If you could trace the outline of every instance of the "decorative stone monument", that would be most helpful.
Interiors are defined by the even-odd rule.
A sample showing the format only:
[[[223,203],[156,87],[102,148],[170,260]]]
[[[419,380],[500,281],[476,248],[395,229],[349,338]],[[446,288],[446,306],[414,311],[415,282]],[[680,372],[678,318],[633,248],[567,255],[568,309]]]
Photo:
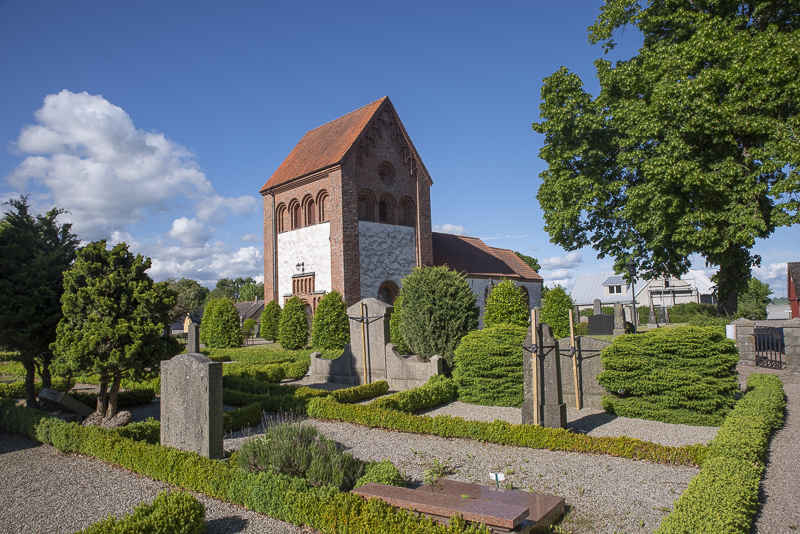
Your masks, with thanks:
[[[662,306],[659,309],[659,323],[662,324],[666,324],[667,322],[666,307]]]
[[[588,335],[612,335],[614,332],[614,317],[607,315],[600,314],[591,316],[588,319]]]
[[[214,362],[204,355],[197,353],[184,353],[161,363],[161,417],[160,436],[162,445],[199,453],[200,455],[213,459],[223,458],[222,362]]]
[[[602,313],[602,307],[601,302],[599,299],[595,299],[593,303],[593,314],[596,315],[601,315]]]
[[[787,321],[783,322],[783,330],[785,347],[786,369],[790,373],[800,373],[800,318],[794,318]]]
[[[613,335],[616,336],[625,334],[625,316],[623,307],[621,303],[614,303],[614,324]]]
[[[187,347],[187,353],[200,353],[200,346],[199,325],[192,323],[188,326]]]
[[[524,398],[522,408],[522,418],[523,424],[535,424],[537,420],[541,426],[556,428],[567,428],[566,405],[563,401],[561,370],[558,342],[553,338],[551,326],[543,324],[538,327],[541,335],[537,335],[537,346],[533,346],[533,327],[529,327],[527,336],[523,346],[524,388]]]

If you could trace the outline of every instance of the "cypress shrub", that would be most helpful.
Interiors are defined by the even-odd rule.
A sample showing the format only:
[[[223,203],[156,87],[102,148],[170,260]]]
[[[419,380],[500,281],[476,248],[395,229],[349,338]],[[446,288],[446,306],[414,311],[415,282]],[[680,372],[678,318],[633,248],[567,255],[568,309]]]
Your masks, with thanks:
[[[200,330],[200,340],[208,348],[227,348],[242,347],[243,337],[241,332],[238,312],[233,302],[226,299],[213,299],[206,305]]]
[[[390,340],[395,346],[399,353],[404,355],[413,353],[403,338],[400,330],[402,303],[402,297],[398,295],[393,305],[394,309],[390,318]]]
[[[278,339],[283,349],[294,350],[303,348],[307,345],[308,339],[308,324],[305,309],[306,305],[299,297],[293,296],[287,302],[281,314]]]
[[[702,317],[715,318],[719,316],[717,309],[714,305],[691,302],[691,303],[676,304],[669,309],[670,323],[689,323],[695,317],[701,316]]]
[[[717,329],[687,326],[677,328],[659,329],[635,336],[629,335],[619,336],[601,354],[604,370],[597,377],[598,383],[616,395],[603,397],[603,404],[606,411],[622,416],[656,420],[671,423],[718,426],[733,407],[738,385],[736,368],[739,358],[738,352],[733,342]]]
[[[483,320],[485,328],[504,323],[526,327],[529,323],[530,310],[529,309],[527,299],[517,286],[511,280],[504,280],[493,287],[487,299]]]
[[[312,347],[316,350],[342,350],[346,344],[350,342],[349,322],[347,314],[347,307],[340,293],[336,291],[332,291],[324,296],[319,303],[313,320],[312,335]]]
[[[521,406],[523,399],[523,345],[527,332],[526,327],[509,324],[500,324],[471,332],[464,337],[455,352],[455,367],[453,371],[453,379],[457,386],[459,400],[470,403],[491,406]]]
[[[256,323],[255,319],[251,318],[245,320],[242,325],[242,330],[245,331],[249,332],[253,332]]]
[[[572,309],[574,304],[571,298],[561,286],[557,286],[549,291],[544,299],[540,318],[540,322],[551,326],[553,335],[556,339],[560,339],[569,336],[570,332],[569,314],[569,310]]]
[[[260,332],[260,336],[264,339],[270,341],[277,341],[281,314],[281,310],[280,306],[275,300],[267,302],[262,312],[260,320],[261,325]]]
[[[403,278],[400,294],[403,300],[400,322],[400,331],[407,344],[422,361],[427,361],[433,356],[439,354],[452,367],[455,349],[462,337],[472,330],[477,329],[479,310],[476,305],[476,298],[463,275],[451,270],[445,266],[431,267],[426,266],[413,269],[410,274]]]

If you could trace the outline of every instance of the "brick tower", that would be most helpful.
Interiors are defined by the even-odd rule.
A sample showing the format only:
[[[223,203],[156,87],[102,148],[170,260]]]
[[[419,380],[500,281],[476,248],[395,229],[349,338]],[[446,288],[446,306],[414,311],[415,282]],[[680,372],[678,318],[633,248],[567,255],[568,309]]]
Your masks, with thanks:
[[[265,300],[276,300],[282,306],[291,295],[298,295],[314,311],[319,300],[326,292],[339,291],[349,306],[368,296],[392,303],[400,286],[400,279],[417,266],[433,264],[430,199],[429,191],[432,181],[388,96],[306,133],[261,190],[264,209],[264,270]]]

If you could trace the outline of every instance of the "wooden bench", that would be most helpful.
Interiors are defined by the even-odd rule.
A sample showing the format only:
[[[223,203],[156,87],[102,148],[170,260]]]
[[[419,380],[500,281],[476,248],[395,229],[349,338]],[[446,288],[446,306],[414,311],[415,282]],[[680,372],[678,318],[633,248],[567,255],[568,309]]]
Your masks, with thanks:
[[[564,514],[565,507],[564,498],[530,493],[522,491],[499,489],[444,479],[440,479],[438,483],[432,486],[425,485],[415,489],[401,488],[374,483],[370,483],[352,491],[366,498],[376,497],[394,506],[425,514],[438,521],[445,522],[454,515],[460,515],[467,521],[484,523],[496,532],[528,533],[549,526]]]

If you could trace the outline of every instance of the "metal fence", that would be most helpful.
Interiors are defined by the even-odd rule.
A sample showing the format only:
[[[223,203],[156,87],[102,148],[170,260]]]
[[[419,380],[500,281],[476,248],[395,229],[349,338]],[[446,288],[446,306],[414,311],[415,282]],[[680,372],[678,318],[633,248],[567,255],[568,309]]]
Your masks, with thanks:
[[[755,358],[757,366],[775,369],[786,369],[786,355],[783,327],[756,326],[754,329],[755,339]]]

